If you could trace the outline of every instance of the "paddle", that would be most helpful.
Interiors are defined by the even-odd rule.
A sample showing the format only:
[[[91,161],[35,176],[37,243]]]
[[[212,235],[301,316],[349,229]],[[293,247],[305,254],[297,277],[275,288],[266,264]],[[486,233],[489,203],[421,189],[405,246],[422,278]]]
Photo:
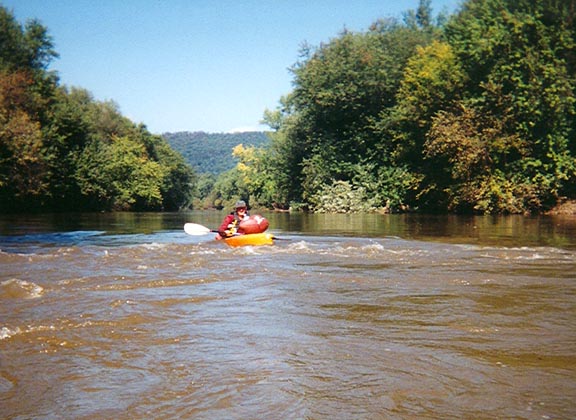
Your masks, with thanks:
[[[209,229],[209,228],[199,224],[193,223],[186,223],[184,226],[184,231],[188,234],[194,236],[198,236],[207,234],[212,232],[216,233],[218,232],[217,230]],[[280,238],[273,236],[272,235],[272,239],[277,240],[288,240],[285,238]]]
[[[217,234],[217,230],[212,230],[202,225],[193,223],[186,223],[184,226],[184,230],[187,234],[195,236],[203,235],[207,234],[211,232],[216,232]]]

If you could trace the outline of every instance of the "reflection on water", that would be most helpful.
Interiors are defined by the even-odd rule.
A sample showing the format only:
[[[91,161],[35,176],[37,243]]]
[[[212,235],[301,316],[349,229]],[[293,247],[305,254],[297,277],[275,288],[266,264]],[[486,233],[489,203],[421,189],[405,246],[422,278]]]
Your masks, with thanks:
[[[485,216],[423,215],[414,214],[390,215],[365,214],[361,215],[335,214],[263,213],[269,220],[272,231],[300,235],[371,237],[397,236],[402,238],[455,243],[471,243],[481,245],[532,246],[551,246],[563,248],[576,248],[576,216]],[[31,215],[4,215],[0,217],[0,235],[37,235],[38,242],[45,242],[42,233],[59,233],[64,240],[69,232],[73,232],[72,238],[77,240],[78,232],[84,232],[87,236],[101,233],[122,235],[127,234],[151,234],[163,231],[180,230],[185,222],[199,223],[214,229],[222,222],[225,212],[193,211],[180,213],[106,213]]]
[[[283,231],[320,235],[381,236],[394,236],[424,240],[435,240],[454,243],[494,244],[513,246],[518,245],[546,245],[562,247],[574,247],[576,243],[576,216],[543,216],[535,217],[513,216],[466,216],[444,215],[437,216],[408,214],[398,215],[361,215],[295,214],[289,215],[271,215],[271,226],[280,226]]]
[[[181,231],[185,221],[216,227],[224,214],[215,211],[174,214],[111,214],[4,217],[0,224],[0,418],[225,418],[229,419],[268,418],[320,419],[327,418],[468,418],[567,419],[576,417],[576,275],[575,220],[552,218],[435,217],[408,215],[309,215],[267,214],[273,233],[282,239],[275,246],[231,248],[208,237],[190,237]]]

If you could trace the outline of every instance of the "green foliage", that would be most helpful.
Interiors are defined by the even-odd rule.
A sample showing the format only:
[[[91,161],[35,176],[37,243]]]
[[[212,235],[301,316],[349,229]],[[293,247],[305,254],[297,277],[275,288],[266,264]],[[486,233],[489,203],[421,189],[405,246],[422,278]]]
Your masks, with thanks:
[[[574,62],[575,34],[573,20],[573,3],[544,0],[532,1],[486,0],[465,3],[462,12],[447,25],[446,34],[467,76],[466,91],[466,102],[474,111],[474,132],[460,139],[460,144],[464,145],[480,137],[484,142],[485,160],[490,162],[489,168],[472,172],[477,178],[490,179],[490,183],[474,181],[480,191],[491,191],[491,197],[502,197],[490,200],[473,198],[484,193],[465,195],[469,203],[492,212],[521,212],[539,211],[554,204],[562,195],[573,193],[575,160],[569,145],[574,135],[575,97]],[[461,182],[461,177],[453,173],[454,184],[451,190]],[[457,173],[461,164],[454,164],[454,169]],[[500,194],[493,191],[507,191]],[[509,206],[510,202],[520,203]]]
[[[267,111],[264,118],[275,131],[267,157],[276,163],[271,169],[278,195],[317,211],[367,211],[378,208],[393,209],[418,208],[422,210],[492,213],[521,213],[541,211],[565,196],[574,198],[576,186],[575,135],[575,47],[574,2],[559,2],[552,0],[472,0],[464,2],[457,14],[434,26],[429,1],[421,0],[417,10],[406,12],[405,25],[389,20],[379,20],[365,33],[344,32],[319,48],[303,47],[300,61],[293,67],[295,90],[283,98],[276,112]],[[338,205],[331,205],[330,196],[337,198]]]
[[[0,70],[0,210],[16,203],[29,203],[37,206],[49,192],[49,158],[42,135],[40,123],[37,118],[38,111],[43,105],[42,101],[34,91],[34,82],[30,74],[20,70],[12,72]]]
[[[375,202],[379,210],[391,212],[402,211],[408,210],[415,194],[419,186],[421,179],[418,175],[409,170],[407,166],[385,166],[387,165],[378,166],[372,165],[357,172],[355,180],[355,185],[359,185],[364,187],[368,193],[369,197]]]
[[[459,211],[500,212],[511,212],[510,197],[508,197],[509,185],[501,185],[506,194],[500,193],[496,185],[498,180],[505,181],[504,171],[510,158],[527,154],[526,143],[517,135],[506,135],[504,128],[507,120],[479,114],[475,109],[462,107],[458,112],[440,112],[434,118],[425,147],[425,157],[432,160],[434,170],[430,169],[430,179],[435,180],[435,184],[431,185],[425,190],[425,194],[446,192],[445,203],[449,210]],[[515,210],[525,210],[516,205]]]
[[[0,211],[79,210],[176,210],[190,205],[196,176],[180,155],[173,151],[161,137],[151,135],[144,126],[137,126],[122,115],[114,102],[96,102],[86,90],[59,87],[56,76],[46,71],[51,59],[57,56],[47,30],[36,21],[29,21],[23,29],[5,8],[0,7]]]
[[[45,70],[48,66],[52,59],[59,56],[54,50],[53,40],[48,34],[47,29],[40,24],[37,20],[29,20],[24,27],[17,22],[12,13],[0,5],[0,70],[7,70],[11,71],[24,70],[30,71]]]
[[[390,118],[384,112],[380,125],[382,131],[391,137],[394,146],[392,154],[394,161],[408,164],[417,172],[424,171],[421,152],[426,135],[430,129],[433,116],[442,109],[450,109],[459,98],[464,83],[465,77],[449,44],[433,40],[432,44],[422,47],[417,47],[415,53],[407,62],[397,95],[397,103],[390,112]]]
[[[198,182],[197,196],[194,201],[194,207],[201,208],[217,208],[228,207],[240,198],[247,200],[254,206],[272,206],[272,196],[276,186],[262,179],[268,174],[266,167],[271,159],[260,160],[261,152],[271,142],[266,132],[222,133],[182,132],[162,134],[169,144],[183,156],[189,164],[201,173]]]
[[[156,160],[165,173],[160,190],[162,197],[162,209],[169,211],[182,210],[190,207],[196,190],[197,177],[192,169],[186,163],[180,154],[175,151],[166,143],[162,137],[156,136],[152,136],[153,142],[153,151],[151,155],[156,156]]]
[[[160,209],[162,205],[162,197],[161,190],[164,174],[160,165],[148,158],[143,145],[126,137],[112,138],[111,143],[94,142],[92,147],[87,148],[79,160],[78,168],[76,177],[82,194],[95,204],[95,208],[103,208],[109,210],[127,210]]]
[[[276,185],[275,196],[276,207],[287,208],[297,202],[301,202],[302,196],[303,175],[302,170],[302,161],[305,155],[304,149],[299,146],[298,135],[302,126],[298,116],[288,113],[289,106],[288,97],[281,98],[282,109],[273,112],[267,111],[268,113],[265,117],[264,123],[279,127],[277,131],[269,133],[270,143],[265,158],[268,163],[268,170]]]
[[[216,176],[208,173],[199,174],[198,179],[196,186],[196,193],[194,198],[192,208],[210,208],[214,206],[216,199],[212,194],[216,180]]]
[[[186,207],[190,204],[193,190],[194,175],[180,155],[173,151],[161,137],[151,135],[144,126],[137,126],[120,114],[116,105],[112,102],[95,102],[89,93],[83,90],[73,89],[70,93],[64,92],[65,104],[56,115],[57,130],[69,134],[60,140],[64,143],[63,149],[72,174],[66,173],[74,182],[75,187],[74,191],[83,208],[93,210],[176,210]]]
[[[49,61],[56,56],[46,29],[32,21],[23,29],[6,10],[0,7],[0,211],[38,207],[56,209],[177,209],[193,203],[203,207],[227,207],[240,197],[254,206],[309,209],[320,212],[400,211],[408,209],[486,213],[523,213],[543,211],[564,198],[576,199],[576,33],[574,1],[540,0],[466,0],[454,16],[433,18],[429,0],[420,0],[417,10],[406,12],[404,23],[389,19],[378,20],[364,33],[345,32],[317,47],[303,46],[299,60],[292,68],[294,90],[280,99],[278,109],[264,112],[264,121],[274,132],[233,134],[167,133],[160,139],[122,116],[113,102],[96,102],[86,90],[59,88],[56,77],[46,71]],[[203,174],[198,181],[185,160]]]
[[[278,196],[290,202],[303,202],[318,210],[318,197],[322,197],[326,188],[348,185],[355,193],[367,195],[369,203],[365,208],[389,207],[392,201],[397,208],[412,190],[400,192],[396,187],[383,192],[381,188],[402,185],[404,181],[391,182],[387,176],[381,182],[379,174],[401,173],[414,180],[417,175],[407,174],[404,164],[392,165],[391,144],[380,121],[384,111],[395,107],[405,65],[420,45],[426,45],[435,37],[435,31],[426,23],[426,30],[422,30],[418,19],[412,28],[391,20],[380,20],[366,33],[343,32],[339,37],[315,49],[305,47],[302,52],[302,60],[293,67],[295,90],[282,100],[281,107],[275,114],[268,111],[265,117],[272,127],[279,127],[272,137],[270,152],[277,164],[271,169],[277,182]],[[423,4],[420,17],[427,22],[427,6]]]
[[[190,132],[177,132],[175,133],[164,133],[163,136],[171,147],[182,155],[187,163],[198,173],[208,173],[217,175],[232,169],[238,161],[232,154],[233,148],[239,144],[243,144],[249,146],[264,147],[270,142],[265,132],[220,133]]]
[[[234,168],[220,175],[214,185],[214,187],[211,195],[213,200],[212,205],[217,208],[231,208],[232,206],[237,200],[242,199],[246,201],[248,205],[251,205],[248,199],[249,195],[249,192],[243,180],[243,177],[238,168]]]
[[[378,26],[366,34],[358,34],[345,32],[338,38],[308,54],[306,60],[294,67],[295,81],[295,90],[288,100],[288,104],[298,116],[300,126],[293,131],[298,147],[303,147],[305,152],[316,153],[319,148],[332,147],[337,152],[336,160],[356,162],[361,158],[370,155],[376,145],[377,138],[372,135],[371,124],[378,116],[382,109],[394,105],[397,91],[401,78],[403,65],[426,36],[417,31],[411,31],[390,21],[387,26]]]
[[[334,181],[332,184],[324,185],[315,193],[310,196],[308,200],[313,211],[320,213],[350,213],[369,212],[377,209],[376,204],[371,201],[363,187],[354,187],[347,181]]]
[[[249,193],[248,198],[252,206],[269,206],[275,202],[275,192],[277,188],[275,180],[269,170],[269,163],[266,159],[266,149],[253,147],[255,146],[245,147],[241,144],[234,148],[233,155],[239,159],[237,168],[242,178],[242,181]]]

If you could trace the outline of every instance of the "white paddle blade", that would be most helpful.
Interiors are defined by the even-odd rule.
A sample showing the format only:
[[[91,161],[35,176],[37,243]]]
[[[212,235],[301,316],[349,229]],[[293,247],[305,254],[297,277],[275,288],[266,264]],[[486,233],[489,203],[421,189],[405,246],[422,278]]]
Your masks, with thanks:
[[[186,223],[184,226],[184,230],[187,234],[195,236],[207,234],[211,232],[211,230],[205,226],[193,223]]]

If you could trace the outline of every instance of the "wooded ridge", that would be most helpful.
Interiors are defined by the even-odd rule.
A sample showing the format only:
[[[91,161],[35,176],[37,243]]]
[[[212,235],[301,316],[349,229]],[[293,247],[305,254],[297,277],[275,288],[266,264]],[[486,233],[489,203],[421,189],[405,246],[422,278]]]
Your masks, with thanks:
[[[173,149],[181,154],[189,165],[199,174],[209,174],[218,175],[234,168],[239,161],[233,154],[233,150],[237,145],[242,144],[246,146],[265,147],[270,144],[270,140],[266,133],[261,131],[230,133],[208,133],[200,131],[196,132],[185,132],[163,133],[162,135]]]

